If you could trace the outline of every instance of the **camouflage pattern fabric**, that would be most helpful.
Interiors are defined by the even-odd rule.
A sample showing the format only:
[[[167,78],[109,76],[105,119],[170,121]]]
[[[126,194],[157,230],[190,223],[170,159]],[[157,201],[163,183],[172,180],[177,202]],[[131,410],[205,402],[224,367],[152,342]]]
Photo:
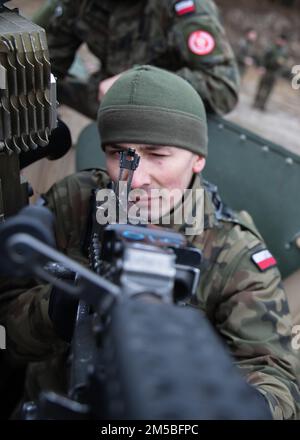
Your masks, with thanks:
[[[291,348],[291,318],[285,293],[282,288],[280,274],[276,266],[272,267],[265,271],[260,271],[250,258],[254,253],[266,248],[249,215],[244,212],[224,216],[217,212],[211,192],[206,189],[204,201],[204,231],[200,235],[188,236],[188,240],[202,250],[204,256],[201,266],[201,278],[197,299],[191,306],[201,308],[229,347],[238,365],[250,384],[254,386],[266,397],[275,419],[295,419],[299,413],[300,403],[300,392],[296,377],[300,378],[299,363],[299,354]],[[63,368],[68,346],[60,341],[56,336],[48,316],[48,308],[49,286],[39,284],[35,281],[8,282],[2,279],[0,286],[0,308],[0,322],[7,327],[7,354],[12,362],[31,362],[29,366],[26,391],[29,398],[36,398],[39,389],[53,387],[57,378],[55,389],[64,392]],[[46,203],[56,216],[56,235],[58,247],[61,251],[83,264],[87,264],[87,260],[81,252],[82,242],[87,221],[91,189],[96,186],[105,187],[109,181],[106,173],[98,170],[81,172],[68,177],[53,186],[45,196]],[[200,178],[196,175],[193,190],[200,188],[202,184]],[[177,230],[182,230],[180,226],[175,227],[171,220],[171,226]]]
[[[60,102],[70,106],[96,120],[98,105],[97,99],[99,82],[122,72],[136,65],[151,64],[176,73],[191,83],[203,99],[208,110],[222,114],[231,111],[237,103],[238,72],[234,56],[223,27],[220,22],[215,4],[210,0],[193,0],[194,10],[180,15],[176,9],[184,2],[172,0],[113,1],[109,0],[98,1],[92,0],[60,0],[47,30],[48,41],[53,72],[58,78],[58,98]],[[78,48],[84,41],[90,50],[101,62],[101,70],[90,77],[87,84],[66,76]]]
[[[275,45],[272,46],[268,48],[268,49],[264,55],[262,62],[262,64],[270,74],[272,71],[272,73],[277,76],[281,74],[286,62],[287,62],[288,56],[288,50],[286,46],[279,46],[275,44]]]

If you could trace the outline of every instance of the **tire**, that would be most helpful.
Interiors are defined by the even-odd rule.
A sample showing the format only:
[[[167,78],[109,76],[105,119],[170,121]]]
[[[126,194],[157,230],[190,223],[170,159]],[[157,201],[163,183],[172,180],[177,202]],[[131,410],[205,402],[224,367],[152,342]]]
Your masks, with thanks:
[[[99,352],[98,367],[93,371],[91,388],[92,392],[91,400],[93,417],[107,419],[149,419],[176,420],[207,419],[211,420],[226,419],[266,419],[271,418],[264,398],[245,382],[230,356],[208,321],[199,311],[188,307],[181,307],[159,303],[147,303],[135,300],[126,300],[115,305],[112,313],[110,322],[103,337],[103,349]]]

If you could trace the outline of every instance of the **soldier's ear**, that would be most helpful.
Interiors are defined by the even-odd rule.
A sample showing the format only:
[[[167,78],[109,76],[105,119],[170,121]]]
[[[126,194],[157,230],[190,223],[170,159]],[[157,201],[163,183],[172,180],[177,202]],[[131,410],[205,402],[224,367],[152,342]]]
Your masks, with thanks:
[[[206,161],[205,157],[199,155],[195,155],[195,156],[193,159],[193,169],[192,167],[193,173],[200,173],[204,169],[206,162]]]

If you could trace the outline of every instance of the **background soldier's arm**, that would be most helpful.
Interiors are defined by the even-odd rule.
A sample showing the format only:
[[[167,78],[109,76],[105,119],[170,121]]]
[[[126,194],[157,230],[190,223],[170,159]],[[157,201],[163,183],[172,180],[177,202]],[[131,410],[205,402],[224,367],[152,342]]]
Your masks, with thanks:
[[[176,73],[191,83],[199,93],[205,102],[207,108],[211,111],[222,114],[231,111],[236,105],[238,98],[239,75],[233,52],[225,33],[224,29],[219,20],[216,9],[212,6],[211,2],[194,0],[196,12],[179,16],[173,10],[173,22],[168,36],[170,44],[184,67],[180,68]]]
[[[74,32],[74,23],[78,17],[80,10],[80,0],[59,0],[55,11],[51,18],[47,31],[47,37],[51,61],[51,69],[54,75],[60,78],[65,76],[74,59],[77,50],[82,42],[78,34]]]

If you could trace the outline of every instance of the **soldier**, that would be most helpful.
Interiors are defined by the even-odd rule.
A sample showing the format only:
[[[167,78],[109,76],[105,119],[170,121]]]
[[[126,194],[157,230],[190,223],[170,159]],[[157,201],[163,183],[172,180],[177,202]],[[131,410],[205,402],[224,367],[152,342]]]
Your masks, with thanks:
[[[295,375],[299,362],[291,346],[291,319],[286,296],[281,285],[281,277],[275,261],[248,214],[233,212],[224,206],[214,186],[203,181],[200,174],[204,167],[207,154],[207,127],[205,110],[201,98],[189,84],[177,75],[152,66],[139,66],[123,74],[107,93],[101,103],[98,115],[98,124],[106,157],[107,172],[96,170],[83,171],[68,177],[53,186],[44,197],[45,204],[54,212],[56,220],[55,232],[58,249],[84,264],[88,264],[87,257],[83,252],[82,242],[89,219],[91,190],[95,188],[105,188],[118,178],[120,151],[133,146],[141,156],[140,164],[133,177],[132,189],[143,189],[145,194],[137,204],[141,210],[148,209],[161,224],[187,234],[186,225],[182,222],[176,223],[177,213],[183,207],[205,219],[203,226],[196,221],[192,234],[187,235],[188,241],[202,251],[201,276],[197,298],[194,305],[203,310],[230,349],[247,380],[267,401],[275,419],[294,419],[300,404],[300,393]],[[40,285],[31,280],[10,283],[1,280],[0,321],[7,329],[7,354],[13,362],[32,362],[28,368],[27,393],[30,399],[34,399],[41,388],[63,391],[67,344],[63,340],[70,340],[74,315],[70,301],[50,285]],[[160,218],[156,213],[151,192],[154,188],[180,191]],[[181,196],[186,188],[190,188],[193,202],[189,205]],[[198,188],[204,191],[203,206],[197,196]],[[163,220],[169,215],[167,225]]]
[[[247,67],[255,64],[256,62],[255,44],[257,41],[257,32],[254,28],[249,28],[246,33],[246,36],[240,40],[238,49],[237,54],[237,58],[240,75],[243,76],[245,73]]]
[[[237,103],[238,73],[233,53],[219,19],[217,8],[212,0],[90,0],[83,2],[76,0],[60,0],[47,30],[48,40],[53,73],[58,77],[58,98],[61,103],[69,106],[95,120],[98,106],[104,94],[121,73],[135,65],[150,64],[173,71],[193,85],[203,99],[208,110],[222,114],[231,111]],[[68,70],[72,63],[77,49],[84,41],[90,50],[101,62],[101,70],[91,76],[87,83],[68,76]]]
[[[285,34],[281,34],[276,40],[274,45],[271,46],[265,53],[263,57],[262,64],[262,69],[260,69],[262,73],[258,86],[253,106],[263,111],[265,110],[267,102],[273,90],[276,83],[277,78],[279,78],[283,71],[288,58],[287,37]]]

